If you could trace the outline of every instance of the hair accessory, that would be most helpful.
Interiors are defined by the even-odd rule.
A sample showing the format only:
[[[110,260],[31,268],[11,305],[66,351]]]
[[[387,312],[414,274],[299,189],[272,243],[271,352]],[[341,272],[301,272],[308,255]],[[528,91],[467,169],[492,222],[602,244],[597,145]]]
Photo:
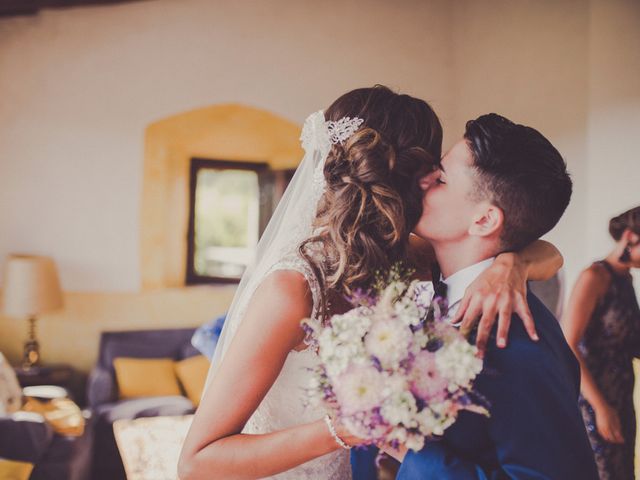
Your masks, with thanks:
[[[349,137],[355,133],[364,121],[363,119],[356,117],[343,117],[336,121],[330,121],[326,122],[330,140],[333,145],[339,143],[342,145]]]

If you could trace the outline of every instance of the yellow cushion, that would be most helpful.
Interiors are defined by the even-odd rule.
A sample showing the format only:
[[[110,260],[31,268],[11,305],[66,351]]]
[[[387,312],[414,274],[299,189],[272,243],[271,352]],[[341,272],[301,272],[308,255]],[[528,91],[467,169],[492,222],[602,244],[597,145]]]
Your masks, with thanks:
[[[203,355],[198,355],[175,363],[175,369],[178,377],[188,397],[194,405],[198,406],[202,395],[210,364],[209,360]]]
[[[33,464],[25,462],[16,461],[4,459],[0,459],[0,478],[4,480],[28,480],[33,468]]]
[[[182,395],[174,370],[174,360],[169,358],[151,359],[145,359],[121,357],[114,359],[113,363],[116,375],[120,399],[140,397]]]

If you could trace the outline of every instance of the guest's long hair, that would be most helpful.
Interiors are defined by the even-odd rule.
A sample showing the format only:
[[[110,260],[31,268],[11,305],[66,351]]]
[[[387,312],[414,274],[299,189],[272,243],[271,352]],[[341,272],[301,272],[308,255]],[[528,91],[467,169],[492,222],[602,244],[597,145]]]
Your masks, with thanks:
[[[397,261],[406,259],[409,236],[422,214],[422,195],[418,180],[437,165],[441,157],[442,129],[438,116],[425,101],[406,95],[397,94],[385,86],[377,85],[371,88],[356,89],[341,96],[325,112],[326,120],[336,121],[344,117],[359,117],[365,122],[344,144],[333,145],[325,164],[326,191],[320,199],[314,225],[316,234],[301,244],[300,253],[311,266],[319,280],[322,292],[330,290],[349,295],[356,289],[370,286],[377,271],[384,271]],[[322,299],[323,315],[327,314],[326,296]],[[312,251],[322,251],[322,256],[314,255]]]

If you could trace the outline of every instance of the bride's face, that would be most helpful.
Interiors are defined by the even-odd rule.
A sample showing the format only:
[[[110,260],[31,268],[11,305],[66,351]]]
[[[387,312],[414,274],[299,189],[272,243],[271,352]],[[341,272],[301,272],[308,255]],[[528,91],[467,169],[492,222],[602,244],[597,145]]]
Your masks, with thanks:
[[[477,208],[477,202],[472,201],[472,194],[474,187],[473,159],[472,154],[465,140],[461,140],[443,157],[439,169],[421,179],[421,186],[423,190],[423,213],[414,231],[418,236],[433,241],[455,241],[466,236]]]

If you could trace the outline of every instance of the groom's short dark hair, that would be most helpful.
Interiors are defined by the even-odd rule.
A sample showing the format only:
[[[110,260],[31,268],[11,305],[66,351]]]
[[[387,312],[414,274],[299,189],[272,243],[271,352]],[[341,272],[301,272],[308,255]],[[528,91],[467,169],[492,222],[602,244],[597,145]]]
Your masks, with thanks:
[[[539,132],[533,128],[517,124],[493,112],[467,122],[464,136],[471,150],[476,174],[474,196],[480,199],[488,199],[504,212],[504,225],[501,238],[503,250],[518,250],[544,235],[556,225],[569,203],[572,191],[572,183],[564,161],[557,149]]]

